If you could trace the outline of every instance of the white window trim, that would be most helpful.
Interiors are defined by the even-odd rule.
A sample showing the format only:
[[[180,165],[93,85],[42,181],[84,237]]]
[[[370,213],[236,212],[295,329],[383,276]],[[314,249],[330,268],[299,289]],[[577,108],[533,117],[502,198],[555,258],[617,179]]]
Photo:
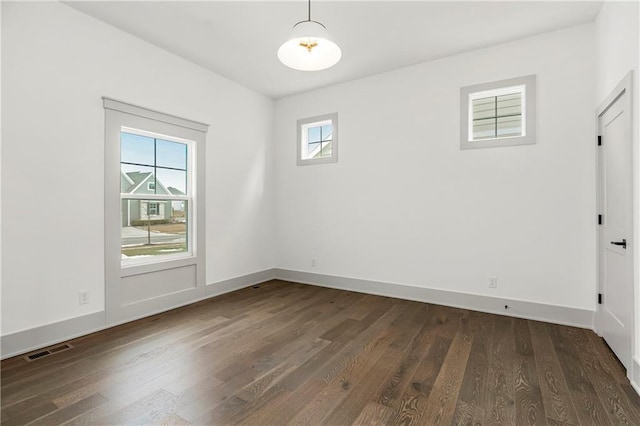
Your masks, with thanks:
[[[460,149],[468,149],[511,146],[532,144],[536,144],[536,74],[522,77],[463,87],[460,90]],[[490,96],[497,96],[519,92],[523,93],[522,114],[523,135],[502,137],[472,141],[472,100]]]
[[[147,181],[147,190],[152,191],[150,190],[155,190],[155,181],[153,182],[149,181],[148,183]],[[153,185],[153,188],[150,187]]]
[[[297,120],[297,135],[296,139],[297,153],[297,166],[305,165],[318,164],[334,163],[338,161],[338,112],[312,117]],[[307,141],[307,135],[304,130],[309,128],[312,123],[314,126],[330,124],[332,125],[332,154],[330,157],[302,159],[302,157]]]
[[[205,185],[206,135],[208,125],[147,109],[108,98],[103,98],[105,113],[105,236],[105,309],[107,324],[114,324],[164,310],[202,298],[206,295],[205,216]],[[192,192],[183,196],[156,194],[121,194],[120,181],[120,134],[123,129],[142,129],[155,135],[171,135],[192,142],[192,152],[188,153],[190,173],[194,180],[186,185]],[[167,259],[170,255],[164,256],[156,262],[140,264],[124,267],[121,257],[121,199],[131,199],[187,201],[192,198],[189,207],[192,255],[187,257]],[[170,274],[178,270],[193,271],[194,286],[176,291],[159,289],[157,294],[130,301],[125,300],[124,279],[129,283],[155,279],[153,274],[159,272]]]

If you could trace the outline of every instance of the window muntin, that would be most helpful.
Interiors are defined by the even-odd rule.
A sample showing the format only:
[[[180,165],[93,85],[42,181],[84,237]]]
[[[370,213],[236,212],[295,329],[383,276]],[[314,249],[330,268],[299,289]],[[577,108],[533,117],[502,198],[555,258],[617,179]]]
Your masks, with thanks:
[[[321,116],[298,120],[298,137],[297,141],[298,149],[298,165],[320,163],[337,162],[337,113],[334,113]]]
[[[525,109],[525,86],[518,86],[493,91],[473,93],[469,95],[469,108],[470,126],[469,133],[471,141],[512,137],[526,136],[526,129],[524,125]]]
[[[302,159],[315,159],[331,157],[332,155],[332,148],[333,126],[331,120],[303,125],[303,132],[306,136],[306,139],[303,138],[303,154]]]
[[[460,88],[460,102],[461,134],[460,145],[461,149],[508,146],[536,143],[535,131],[536,101],[536,75],[521,77]]]
[[[174,187],[185,193],[187,184],[187,155],[188,143],[171,141],[158,137],[137,134],[131,130],[121,132],[121,170],[125,173],[140,173],[145,174],[145,181],[150,192],[155,194],[166,192],[167,185],[156,187],[156,180],[164,181]],[[151,176],[146,177],[150,172]]]
[[[120,134],[121,180],[121,257],[123,266],[132,264],[153,262],[175,257],[189,256],[193,253],[188,236],[189,222],[188,212],[192,202],[191,173],[189,165],[192,142],[178,139],[172,141],[168,136],[154,134],[134,129],[123,128]]]
[[[147,202],[147,215],[149,216],[153,216],[158,215],[160,210],[159,207],[159,203],[153,202]]]

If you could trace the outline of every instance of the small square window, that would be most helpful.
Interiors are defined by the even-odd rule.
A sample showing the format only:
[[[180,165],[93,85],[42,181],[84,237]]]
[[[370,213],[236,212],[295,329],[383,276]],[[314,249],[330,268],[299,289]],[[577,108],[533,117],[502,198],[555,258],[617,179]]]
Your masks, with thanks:
[[[337,113],[297,120],[297,125],[298,129],[297,146],[297,164],[300,165],[337,162],[338,139],[337,135],[338,125],[338,120]]]
[[[535,99],[536,75],[465,87],[461,88],[461,149],[507,146],[529,144],[535,144]]]
[[[155,191],[156,187],[156,185],[154,181],[151,181],[147,183],[147,189],[150,191]]]
[[[153,203],[149,202],[148,205],[148,216],[153,216],[158,215],[159,208],[159,204],[157,203]]]

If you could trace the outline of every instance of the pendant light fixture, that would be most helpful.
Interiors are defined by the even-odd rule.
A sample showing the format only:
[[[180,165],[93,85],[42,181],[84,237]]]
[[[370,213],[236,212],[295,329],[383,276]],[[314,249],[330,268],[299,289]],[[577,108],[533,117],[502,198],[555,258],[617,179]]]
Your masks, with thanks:
[[[277,53],[279,60],[285,65],[296,70],[307,71],[316,71],[326,69],[334,65],[340,60],[342,53],[340,47],[329,39],[328,33],[325,26],[319,22],[311,20],[311,0],[308,0],[308,20],[297,22],[294,26],[292,35],[288,41],[282,44]]]

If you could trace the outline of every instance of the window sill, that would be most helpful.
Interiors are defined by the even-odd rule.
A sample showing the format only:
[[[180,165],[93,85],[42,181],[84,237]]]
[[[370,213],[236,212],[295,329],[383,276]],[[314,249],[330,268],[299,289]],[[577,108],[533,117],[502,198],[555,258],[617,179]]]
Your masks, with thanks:
[[[182,255],[168,256],[163,256],[162,260],[152,259],[146,261],[140,260],[128,260],[124,262],[121,262],[121,277],[126,277],[136,275],[181,267],[196,264],[197,262],[197,257],[192,253],[186,253]]]
[[[480,148],[503,147],[523,145],[534,144],[536,143],[535,136],[522,136],[498,138],[470,141],[461,140],[460,149],[475,149]]]

